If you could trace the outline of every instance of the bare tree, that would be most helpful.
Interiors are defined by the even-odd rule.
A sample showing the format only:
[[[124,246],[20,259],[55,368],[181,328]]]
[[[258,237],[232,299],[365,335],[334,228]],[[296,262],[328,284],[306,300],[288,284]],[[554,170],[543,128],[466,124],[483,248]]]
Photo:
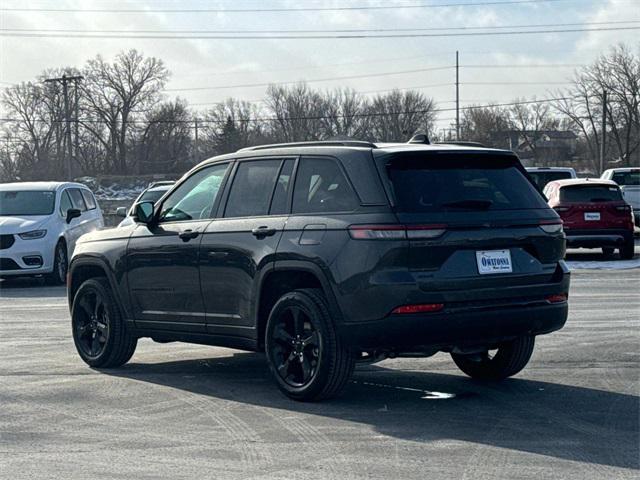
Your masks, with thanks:
[[[84,126],[95,135],[105,148],[115,170],[126,174],[130,166],[127,159],[128,135],[131,131],[130,126],[142,115],[150,111],[159,100],[161,90],[168,79],[169,73],[161,60],[153,57],[146,58],[135,49],[118,54],[113,63],[109,63],[100,56],[88,61],[84,71],[85,80],[82,84],[85,102],[84,110],[90,118],[83,122]]]
[[[495,106],[489,106],[485,107],[475,105],[463,110],[461,124],[461,137],[466,140],[476,141],[488,146],[495,146],[496,138],[496,133],[507,131],[510,127],[508,112],[503,108]]]
[[[207,155],[224,154],[248,146],[264,143],[267,137],[265,123],[256,121],[260,111],[255,105],[245,101],[230,98],[207,111],[202,120],[201,149]]]
[[[531,103],[525,103],[525,99],[515,104],[508,109],[509,121],[512,129],[518,132],[522,142],[520,149],[528,149],[532,154],[534,161],[541,161],[546,164],[546,159],[542,158],[538,149],[540,141],[545,130],[554,130],[558,128],[559,122],[553,115],[552,107],[547,102]]]
[[[595,172],[599,169],[598,161],[602,137],[600,121],[603,109],[603,92],[607,92],[606,114],[608,127],[605,145],[607,158],[626,165],[637,163],[640,153],[640,42],[637,54],[633,54],[629,48],[622,44],[611,48],[609,52],[601,56],[591,65],[587,66],[576,72],[571,87],[558,93],[565,99],[554,102],[554,108],[569,119],[587,147],[590,163]]]
[[[145,118],[145,124],[136,149],[137,170],[141,172],[151,171],[155,173],[182,172],[190,165],[191,133],[191,114],[188,109],[186,102],[179,100],[158,104]]]
[[[420,92],[395,90],[385,95],[378,95],[371,102],[367,109],[370,125],[368,133],[369,139],[377,141],[405,141],[418,131],[422,131],[432,135],[436,117],[435,102]]]
[[[325,114],[325,103],[321,93],[310,89],[304,82],[291,87],[273,85],[268,88],[266,98],[266,104],[270,114],[276,118],[269,127],[275,140],[287,142],[317,140],[321,139],[323,135],[323,123],[322,118]]]

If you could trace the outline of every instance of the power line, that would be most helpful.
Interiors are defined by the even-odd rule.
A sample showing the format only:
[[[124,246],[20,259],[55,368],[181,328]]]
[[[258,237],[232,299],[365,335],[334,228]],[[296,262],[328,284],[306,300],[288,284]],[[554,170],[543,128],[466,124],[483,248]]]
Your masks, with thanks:
[[[29,28],[0,28],[0,31],[7,32],[59,33],[86,34],[159,34],[167,35],[172,34],[264,34],[310,34],[333,33],[369,33],[402,32],[443,31],[472,30],[497,30],[504,29],[537,28],[614,25],[637,24],[640,20],[625,20],[620,21],[585,22],[565,23],[527,24],[505,25],[471,26],[438,27],[400,28],[341,29],[318,29],[252,30],[145,30],[134,29],[122,30],[51,29]]]
[[[316,120],[351,117],[376,117],[390,115],[401,115],[427,113],[434,113],[455,111],[455,108],[437,108],[433,109],[410,110],[390,112],[374,112],[350,114],[303,116],[279,118],[280,117],[259,117],[247,119],[238,119],[237,122],[256,122],[306,120]],[[549,102],[581,98],[577,96],[564,96],[559,97],[525,101],[520,101],[504,103],[496,103],[481,105],[475,105],[460,107],[460,110],[469,110],[486,108],[545,103]],[[154,124],[177,123],[183,123],[192,124],[193,120],[129,120],[124,123],[131,124],[140,124],[145,125]],[[203,119],[199,119],[198,122],[203,123],[224,124],[227,120]],[[108,123],[104,120],[89,119],[79,119],[83,123],[97,123],[95,124]],[[0,118],[1,122],[19,122],[23,121],[22,119],[8,118]],[[51,123],[63,122],[66,120],[51,120]],[[47,120],[41,119],[37,119],[34,121],[47,122]]]
[[[136,35],[124,34],[73,34],[8,32],[0,32],[0,36],[5,37],[36,38],[59,38],[134,39],[169,40],[304,40],[328,40],[333,39],[337,40],[383,38],[429,38],[452,37],[495,36],[532,35],[551,33],[573,33],[607,31],[621,31],[640,30],[640,26],[628,27],[577,28],[569,29],[544,29],[513,31],[467,32],[435,33],[367,34],[296,35],[237,35],[233,36],[225,35],[192,35],[140,34]]]
[[[201,8],[179,9],[104,9],[100,8],[86,9],[44,8],[2,7],[0,12],[23,12],[62,13],[247,13],[292,12],[331,11],[389,10],[402,9],[428,9],[454,7],[470,7],[489,6],[520,5],[546,3],[555,3],[568,0],[507,0],[505,1],[461,2],[455,2],[440,4],[409,4],[377,5],[334,7],[301,7],[291,8],[281,7],[244,9],[232,8]]]
[[[262,87],[273,85],[285,85],[301,83],[312,83],[329,81],[355,79],[364,78],[388,76],[393,75],[417,73],[432,71],[446,70],[454,68],[453,66],[440,66],[418,69],[400,71],[384,72],[369,74],[364,74],[335,77],[329,77],[314,79],[310,79],[302,81],[296,80],[281,82],[266,82],[246,84],[239,84],[218,86],[196,87],[192,87],[165,89],[164,92],[196,91],[239,88]]]

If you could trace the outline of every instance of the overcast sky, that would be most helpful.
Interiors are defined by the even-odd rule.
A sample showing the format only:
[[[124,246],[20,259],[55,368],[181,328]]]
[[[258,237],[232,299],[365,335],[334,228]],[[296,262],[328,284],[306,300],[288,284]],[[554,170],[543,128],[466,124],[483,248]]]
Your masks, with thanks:
[[[147,55],[162,58],[172,73],[167,95],[183,97],[198,108],[207,108],[206,103],[220,101],[229,96],[258,101],[264,95],[265,87],[237,87],[190,91],[181,89],[197,87],[224,87],[259,83],[307,80],[312,87],[348,86],[363,92],[438,84],[420,90],[433,97],[441,108],[453,107],[455,71],[451,68],[421,72],[379,75],[394,72],[454,66],[456,49],[460,51],[461,77],[461,97],[463,104],[509,101],[517,97],[544,97],[567,81],[576,67],[560,66],[552,68],[473,68],[464,65],[587,64],[614,43],[625,42],[637,48],[640,29],[527,35],[344,39],[148,39],[114,38],[50,38],[0,37],[0,80],[3,84],[31,80],[45,68],[82,65],[87,59],[99,54],[111,59],[120,50],[135,48]],[[552,0],[506,5],[487,5],[506,0],[334,0],[263,1],[255,0],[139,0],[121,1],[39,0],[0,0],[0,28],[3,35],[12,29],[103,31],[162,31],[325,30],[478,27],[587,23],[563,28],[640,27],[640,0]],[[399,5],[439,5],[453,3],[481,3],[485,5],[369,10],[262,12],[157,12],[172,9],[246,9]],[[138,10],[140,12],[68,12],[6,11],[11,8],[102,9]],[[379,76],[316,82],[312,79],[370,75]],[[439,124],[443,127],[454,114],[443,112]],[[422,30],[422,34],[444,33],[437,30]]]

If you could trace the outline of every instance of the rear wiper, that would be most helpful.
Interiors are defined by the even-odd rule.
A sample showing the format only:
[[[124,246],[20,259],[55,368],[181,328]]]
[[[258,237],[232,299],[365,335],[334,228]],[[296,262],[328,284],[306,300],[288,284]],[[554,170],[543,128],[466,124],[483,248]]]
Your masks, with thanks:
[[[604,198],[596,197],[597,198],[592,198],[591,197],[590,202],[605,202],[612,201],[612,200],[608,198]]]
[[[490,208],[493,202],[489,200],[482,200],[466,199],[442,204],[443,207],[458,208],[464,208],[481,210],[485,210]]]

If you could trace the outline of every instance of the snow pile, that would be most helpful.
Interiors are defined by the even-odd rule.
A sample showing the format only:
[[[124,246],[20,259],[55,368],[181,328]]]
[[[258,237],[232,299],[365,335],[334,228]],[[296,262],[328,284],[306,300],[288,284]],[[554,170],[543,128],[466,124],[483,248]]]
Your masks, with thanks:
[[[635,258],[630,260],[617,260],[595,261],[579,261],[575,260],[571,261],[565,261],[570,270],[602,269],[603,270],[623,270],[636,268],[640,268],[640,258]]]

